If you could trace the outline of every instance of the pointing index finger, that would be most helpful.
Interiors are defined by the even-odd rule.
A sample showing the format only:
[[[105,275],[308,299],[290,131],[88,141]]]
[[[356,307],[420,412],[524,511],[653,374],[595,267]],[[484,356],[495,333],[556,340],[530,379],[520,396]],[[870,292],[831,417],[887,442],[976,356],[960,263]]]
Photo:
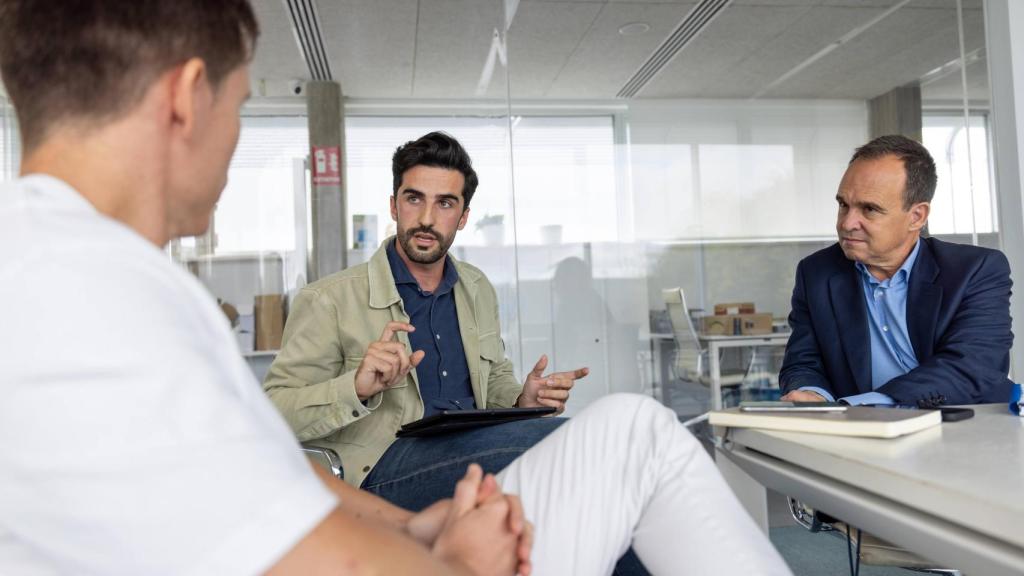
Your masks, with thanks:
[[[589,368],[584,367],[571,371],[559,372],[551,374],[547,377],[550,378],[557,379],[566,378],[574,380],[586,377],[589,373]]]
[[[397,321],[389,321],[383,330],[380,341],[385,342],[395,340],[395,335],[399,332],[411,332],[415,331],[415,327],[411,324]]]

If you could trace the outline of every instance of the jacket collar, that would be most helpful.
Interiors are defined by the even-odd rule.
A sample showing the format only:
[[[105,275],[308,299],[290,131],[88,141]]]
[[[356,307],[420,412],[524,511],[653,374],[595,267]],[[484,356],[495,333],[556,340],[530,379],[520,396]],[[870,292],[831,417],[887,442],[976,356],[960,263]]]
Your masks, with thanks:
[[[391,269],[387,254],[387,247],[396,237],[391,235],[383,241],[368,263],[369,299],[370,307],[376,309],[385,309],[401,301]],[[447,256],[458,275],[457,286],[461,284],[467,291],[470,297],[475,297],[477,284],[481,276],[474,268],[461,264],[450,252]]]
[[[385,239],[368,263],[369,301],[370,307],[376,309],[385,309],[401,301],[391,269],[386,250],[387,245],[394,240],[395,236],[391,236]]]
[[[919,254],[909,281],[906,306],[908,331],[911,343],[918,361],[923,362],[933,355],[934,336],[943,295],[942,286],[937,283],[940,271],[931,249],[931,239],[921,239]]]
[[[856,387],[859,392],[867,392],[872,390],[871,375],[871,349],[867,310],[861,286],[860,274],[852,261],[845,260],[846,265],[840,267],[839,271],[829,278],[830,303],[839,329],[839,338]],[[846,258],[840,252],[840,258]]]

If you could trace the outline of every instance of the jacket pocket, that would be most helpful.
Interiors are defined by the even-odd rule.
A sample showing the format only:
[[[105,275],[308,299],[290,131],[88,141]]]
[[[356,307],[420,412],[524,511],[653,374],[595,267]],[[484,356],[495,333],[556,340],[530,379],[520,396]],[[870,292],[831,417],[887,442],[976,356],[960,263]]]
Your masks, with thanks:
[[[480,369],[482,382],[487,382],[493,365],[502,361],[504,357],[504,348],[499,337],[496,333],[492,332],[480,337],[479,343],[480,349]]]

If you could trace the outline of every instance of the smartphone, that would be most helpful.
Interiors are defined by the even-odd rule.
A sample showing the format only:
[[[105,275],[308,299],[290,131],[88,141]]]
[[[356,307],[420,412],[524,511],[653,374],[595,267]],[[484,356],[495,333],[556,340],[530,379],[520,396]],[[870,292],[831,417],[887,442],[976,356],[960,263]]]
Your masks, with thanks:
[[[778,401],[749,401],[740,403],[740,410],[744,412],[843,412],[849,406],[835,402],[800,402]]]

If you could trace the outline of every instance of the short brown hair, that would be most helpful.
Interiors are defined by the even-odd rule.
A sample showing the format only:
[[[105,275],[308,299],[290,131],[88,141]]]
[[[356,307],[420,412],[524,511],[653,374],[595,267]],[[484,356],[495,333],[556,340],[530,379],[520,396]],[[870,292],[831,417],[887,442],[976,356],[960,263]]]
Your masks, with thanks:
[[[160,74],[196,56],[205,62],[210,84],[215,87],[233,70],[251,58],[259,28],[249,0],[0,0],[0,75],[16,111],[24,147],[29,150],[38,145],[55,125],[71,119],[92,122],[114,119],[133,108]]]
[[[902,135],[884,135],[876,138],[856,150],[850,161],[850,165],[861,159],[876,159],[886,156],[893,156],[903,161],[906,180],[903,207],[907,211],[915,204],[923,202],[931,202],[937,185],[937,172],[935,163],[927,149],[919,142]]]

